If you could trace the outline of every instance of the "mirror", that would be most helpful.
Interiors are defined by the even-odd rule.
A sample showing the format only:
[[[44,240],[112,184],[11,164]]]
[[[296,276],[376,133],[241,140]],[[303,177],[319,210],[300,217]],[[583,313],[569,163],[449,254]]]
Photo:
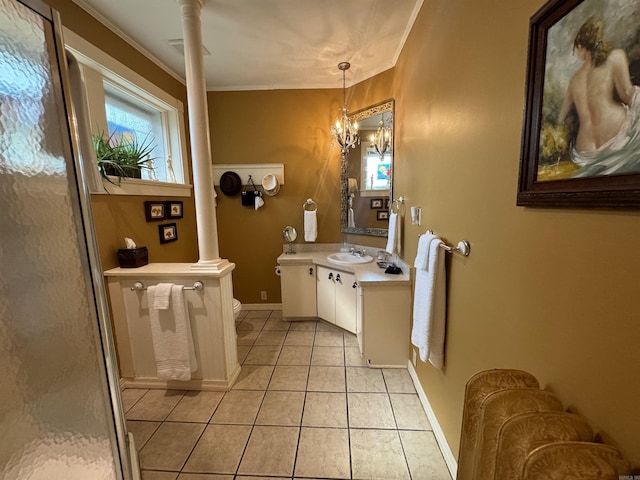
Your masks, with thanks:
[[[287,254],[296,254],[293,250],[292,242],[296,241],[297,235],[297,230],[292,226],[286,226],[282,233],[283,238],[288,244],[288,251],[284,252]]]
[[[393,197],[393,144],[394,100],[390,99],[348,115],[350,119],[358,123],[360,140],[360,144],[350,151],[347,159],[341,160],[341,220],[342,232],[378,236],[387,236],[389,207]]]

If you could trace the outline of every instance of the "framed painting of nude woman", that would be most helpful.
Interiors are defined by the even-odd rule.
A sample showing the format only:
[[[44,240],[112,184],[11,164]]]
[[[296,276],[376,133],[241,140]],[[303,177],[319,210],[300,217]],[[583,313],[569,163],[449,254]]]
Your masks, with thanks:
[[[615,208],[640,208],[640,22],[640,0],[550,0],[530,19],[527,77],[517,204],[525,206],[565,206]]]

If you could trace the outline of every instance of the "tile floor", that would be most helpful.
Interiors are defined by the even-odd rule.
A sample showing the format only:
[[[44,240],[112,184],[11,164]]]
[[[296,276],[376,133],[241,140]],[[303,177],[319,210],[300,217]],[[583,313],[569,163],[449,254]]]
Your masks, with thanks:
[[[356,337],[322,321],[288,322],[282,320],[280,311],[243,311],[237,321],[238,353],[243,370],[234,387],[229,392],[200,392],[168,390],[125,389],[122,393],[128,427],[136,439],[143,480],[379,479],[452,480],[406,369],[369,369],[361,362]]]

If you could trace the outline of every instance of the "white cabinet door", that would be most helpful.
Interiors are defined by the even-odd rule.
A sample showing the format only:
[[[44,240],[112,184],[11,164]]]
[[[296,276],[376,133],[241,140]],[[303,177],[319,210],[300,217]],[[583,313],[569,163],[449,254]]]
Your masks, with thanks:
[[[317,280],[317,315],[322,319],[335,324],[335,274],[332,270],[318,265]]]
[[[281,288],[283,317],[292,318],[317,317],[316,303],[316,267],[313,263],[303,265],[284,265],[280,266],[281,278]]]
[[[337,271],[334,272],[335,278],[335,321],[336,325],[350,332],[357,333],[356,305],[357,293],[357,287],[354,274]]]

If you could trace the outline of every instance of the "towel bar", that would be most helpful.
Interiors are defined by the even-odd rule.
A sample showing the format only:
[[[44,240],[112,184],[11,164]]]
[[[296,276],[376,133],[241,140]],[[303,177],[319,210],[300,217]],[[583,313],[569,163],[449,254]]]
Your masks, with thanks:
[[[183,290],[196,290],[198,291],[203,289],[204,288],[204,284],[200,281],[195,281],[193,286],[192,287],[188,287],[188,286],[183,287]],[[141,282],[139,281],[134,283],[134,284],[130,289],[130,290],[135,291],[142,291],[147,290],[147,287]]]
[[[470,243],[466,240],[462,240],[454,247],[449,245],[443,242],[440,246],[442,248],[448,253],[459,253],[465,256],[469,256],[470,252]],[[428,230],[427,233],[433,234],[433,230]],[[418,237],[422,236],[424,234],[419,234]]]

